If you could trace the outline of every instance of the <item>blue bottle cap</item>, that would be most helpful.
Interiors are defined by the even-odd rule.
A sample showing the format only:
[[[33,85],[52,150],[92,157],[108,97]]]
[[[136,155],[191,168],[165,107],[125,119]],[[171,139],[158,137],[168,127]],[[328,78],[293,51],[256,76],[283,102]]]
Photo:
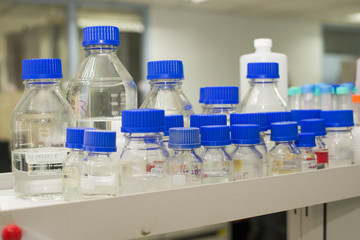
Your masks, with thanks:
[[[83,128],[76,127],[72,128],[67,128],[66,133],[66,142],[65,146],[68,148],[77,149],[83,149],[84,141],[84,132],[87,130],[97,130],[94,128]]]
[[[306,119],[317,119],[321,118],[321,110],[315,109],[317,110],[292,110],[291,113],[291,119],[299,124],[300,124],[300,121]]]
[[[268,112],[266,113],[267,125],[267,130],[270,130],[271,128],[271,123],[278,122],[291,121],[291,112]]]
[[[354,83],[350,82],[346,82],[344,83],[343,83],[339,86],[343,87],[347,87],[350,91],[354,91],[353,90],[355,86]]]
[[[321,118],[325,120],[325,123],[326,127],[349,127],[354,126],[353,115],[353,110],[331,110],[329,111],[322,111],[321,116]]]
[[[134,109],[130,110],[122,110],[122,123],[121,132],[128,133],[144,133],[161,132],[165,132],[165,114],[164,110],[154,109]]]
[[[235,86],[222,86],[220,87],[209,87],[201,88],[205,90],[200,89],[200,95],[202,95],[202,103],[207,104],[238,104],[239,102],[239,88]],[[201,92],[202,90],[203,92],[202,94]]]
[[[248,63],[247,70],[247,78],[250,79],[275,79],[279,78],[279,64],[274,62],[262,62],[260,63]]]
[[[260,129],[259,125],[253,124],[233,124],[235,125],[231,125],[231,140],[233,144],[259,144],[260,142]]]
[[[298,127],[296,122],[278,122],[276,123],[272,123],[271,126],[271,141],[293,141],[297,139],[298,137]]]
[[[116,152],[117,148],[116,147],[116,132],[112,131],[94,130],[86,130],[84,134],[84,149],[85,151],[94,152]]]
[[[227,125],[227,116],[225,115],[220,115],[202,114],[194,114],[190,116],[190,127],[195,127],[199,128],[203,126],[218,125]]]
[[[260,131],[266,131],[267,129],[267,120],[266,113],[234,113],[230,114],[230,125],[237,124],[255,124],[259,125],[260,129]]]
[[[314,147],[316,146],[315,141],[315,134],[313,133],[300,133],[298,138],[295,142],[295,145],[298,147]]]
[[[300,124],[301,128],[301,133],[314,133],[316,137],[317,136],[322,136],[326,135],[326,131],[325,120],[323,119],[304,119],[306,120],[301,120]]]
[[[187,127],[185,128],[171,128],[169,131],[169,141],[168,148],[185,149],[192,149],[201,147],[200,142],[200,128]]]
[[[204,126],[200,128],[201,138],[201,145],[204,146],[223,146],[231,144],[230,135],[230,127],[225,125],[214,125],[212,126]]]
[[[63,78],[61,63],[61,59],[27,59],[22,61],[22,78],[23,80],[32,79],[56,79]]]
[[[332,93],[333,89],[331,85],[327,84],[319,86],[319,90],[321,94],[330,93]]]
[[[147,78],[148,80],[157,79],[182,79],[184,78],[183,65],[182,61],[178,60],[164,60],[160,61],[152,61],[148,62],[147,67],[148,65],[148,73]]]
[[[164,134],[165,136],[169,136],[169,129],[171,128],[180,127],[184,127],[184,120],[183,115],[168,115],[170,116],[165,116],[165,130]]]
[[[119,30],[117,27],[113,26],[90,26],[92,27],[87,27],[83,29],[83,39],[82,46],[87,47],[85,46],[94,45],[113,45],[118,46],[120,45],[119,34]]]
[[[204,104],[205,96],[205,87],[204,87],[200,88],[199,104],[200,103]]]
[[[315,85],[311,84],[306,84],[302,86],[302,92],[303,94],[308,93],[314,93],[315,91]]]

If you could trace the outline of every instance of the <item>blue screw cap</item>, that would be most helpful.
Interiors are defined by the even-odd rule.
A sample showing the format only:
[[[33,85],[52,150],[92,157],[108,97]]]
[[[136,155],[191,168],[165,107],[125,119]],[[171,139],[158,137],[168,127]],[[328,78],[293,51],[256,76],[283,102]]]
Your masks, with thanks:
[[[134,109],[130,110],[122,110],[122,124],[121,131],[125,133],[144,133],[161,132],[165,132],[165,114],[164,110],[156,109]]]
[[[223,146],[231,144],[230,135],[230,127],[225,125],[216,125],[214,126],[204,126],[200,128],[201,138],[201,145],[204,146]]]
[[[187,127],[185,128],[171,128],[169,131],[169,141],[168,148],[185,149],[192,149],[201,147],[200,142],[200,128]]]
[[[266,113],[267,123],[267,130],[271,129],[271,123],[278,122],[291,121],[291,112],[268,112]]]
[[[302,133],[314,133],[316,137],[317,136],[322,136],[326,135],[326,129],[325,120],[323,119],[304,119],[306,120],[301,120],[300,124]]]
[[[321,118],[325,120],[325,123],[326,127],[350,127],[354,126],[353,115],[353,110],[332,110],[328,111],[322,111]]]
[[[316,146],[315,141],[315,134],[313,133],[300,133],[298,138],[295,142],[295,145],[298,147],[314,147]]]
[[[247,78],[250,79],[274,79],[279,78],[279,65],[278,63],[270,62],[264,62],[260,63],[248,63],[247,70]]]
[[[32,79],[56,79],[63,78],[62,70],[61,61],[60,59],[27,59],[22,61],[22,78],[23,80]]]
[[[183,65],[182,61],[178,60],[164,60],[160,61],[152,61],[148,62],[147,67],[148,65],[148,73],[147,78],[148,80],[157,79],[183,79],[184,77]]]
[[[169,136],[169,129],[171,128],[180,127],[184,127],[184,120],[183,115],[168,115],[170,116],[165,116],[165,130],[164,134],[165,136]]]
[[[267,118],[266,113],[234,113],[230,114],[230,125],[237,124],[255,124],[259,125],[260,129],[260,131],[266,131],[267,129]]]
[[[231,140],[233,144],[259,144],[260,142],[260,129],[259,125],[253,124],[233,124],[235,125],[231,125]]]
[[[345,87],[349,89],[351,91],[353,91],[355,86],[356,85],[352,82],[345,82],[343,83],[339,86],[344,87]]]
[[[203,126],[218,125],[227,125],[227,116],[225,115],[220,115],[202,114],[194,114],[190,116],[190,127],[195,127],[199,128]]]
[[[83,29],[83,40],[82,45],[85,47],[91,45],[113,45],[118,46],[120,45],[119,34],[119,30],[117,27],[113,26],[90,26],[92,27],[87,27]]]
[[[300,124],[300,121],[306,119],[317,119],[321,118],[321,110],[293,110],[291,111],[291,115],[292,121],[298,122],[296,123]]]
[[[298,137],[298,127],[296,122],[278,122],[276,123],[272,123],[271,126],[271,141],[293,141],[297,139]]]
[[[86,130],[97,130],[94,128],[83,128],[76,127],[72,128],[67,128],[66,133],[66,142],[65,146],[68,148],[77,149],[83,149],[84,141],[84,134]]]
[[[331,85],[327,84],[323,85],[321,85],[319,86],[319,90],[320,94],[331,93],[332,93],[333,89],[333,87]]]
[[[220,87],[210,87],[200,88],[200,97],[199,101],[200,103],[209,104],[238,104],[239,102],[239,88],[235,86],[222,86]]]
[[[303,94],[308,93],[314,93],[315,91],[315,85],[311,84],[306,84],[302,86],[302,92]]]
[[[85,151],[94,152],[116,152],[116,132],[112,131],[92,130],[88,130],[90,131],[85,131],[84,136],[84,149]]]

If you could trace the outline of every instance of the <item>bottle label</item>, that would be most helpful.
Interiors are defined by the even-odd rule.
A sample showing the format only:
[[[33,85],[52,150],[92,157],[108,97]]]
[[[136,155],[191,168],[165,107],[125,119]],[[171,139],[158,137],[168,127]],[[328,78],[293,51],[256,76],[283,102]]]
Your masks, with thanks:
[[[45,148],[42,150],[37,149],[33,151],[31,150],[17,150],[12,153],[13,167],[20,171],[28,172],[28,176],[37,176],[58,175],[62,175],[62,166],[63,162],[67,156],[69,151],[64,148],[58,149],[51,149],[51,151],[47,151]]]
[[[325,149],[320,151],[315,151],[315,153],[317,157],[317,163],[320,164],[328,164],[329,162],[329,156],[328,151],[329,150]]]

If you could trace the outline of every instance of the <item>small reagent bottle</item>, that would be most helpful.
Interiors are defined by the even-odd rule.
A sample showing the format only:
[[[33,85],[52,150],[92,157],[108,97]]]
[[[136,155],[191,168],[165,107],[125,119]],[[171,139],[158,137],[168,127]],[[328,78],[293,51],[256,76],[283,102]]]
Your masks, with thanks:
[[[299,148],[300,152],[301,166],[301,171],[304,172],[313,171],[317,169],[317,159],[316,155],[313,150],[313,146],[314,148],[316,146],[315,141],[315,134],[313,133],[300,133],[298,139],[295,141],[295,145]]]

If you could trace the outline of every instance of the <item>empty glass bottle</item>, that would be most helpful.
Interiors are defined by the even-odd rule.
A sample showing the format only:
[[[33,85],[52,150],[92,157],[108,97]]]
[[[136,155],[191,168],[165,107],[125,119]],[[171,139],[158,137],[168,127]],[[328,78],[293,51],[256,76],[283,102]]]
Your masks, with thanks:
[[[352,110],[352,94],[349,89],[349,88],[341,86],[336,88],[336,98],[334,110]]]
[[[329,150],[329,168],[350,165],[354,163],[353,139],[351,131],[354,125],[353,118],[353,110],[335,110],[331,111],[322,111],[321,118],[325,120],[327,136],[324,141],[327,146]]]
[[[205,148],[202,156],[204,172],[204,183],[216,183],[232,181],[233,178],[232,173],[232,163],[231,158],[229,154],[226,150],[226,146],[231,145],[230,134],[230,126],[204,126],[200,128],[201,136],[201,145]]]
[[[168,166],[168,172],[171,177],[171,181],[172,187],[192,186],[202,184],[204,175],[203,170],[203,162],[200,156],[198,156],[194,150],[200,147],[200,140],[199,129],[190,127],[191,128],[171,128],[169,132],[169,148],[172,148],[174,151],[174,155],[170,159]]]
[[[328,157],[329,157],[327,144],[326,146],[325,141],[326,135],[325,120],[323,119],[306,119],[301,121],[301,132],[304,133],[313,133],[315,136],[315,141],[316,145],[313,149],[317,157],[317,168],[320,169],[328,168]]]
[[[180,114],[184,116],[184,122],[185,126],[189,126],[190,116],[193,112],[192,106],[190,102],[183,92],[181,86],[184,78],[183,67],[182,61],[176,60],[168,60],[164,61],[156,61],[148,62],[148,72],[147,79],[150,80],[151,89],[140,108],[144,108],[161,109],[165,110],[165,115],[178,115]]]
[[[240,105],[239,112],[248,112],[246,113],[261,112],[287,111],[287,106],[277,87],[277,80],[279,77],[279,67],[277,63],[262,62],[264,63],[249,63],[248,66],[247,78],[250,79],[249,82],[251,87],[243,99]]]
[[[120,171],[122,192],[123,194],[144,192],[165,189],[170,187],[170,181],[169,176],[166,171],[166,165],[168,161],[168,155],[169,155],[162,142],[162,138],[165,127],[165,115],[164,110],[150,109],[137,109],[133,110],[124,110],[122,118],[122,128],[121,130],[125,135],[126,140],[125,145],[120,157]]]
[[[267,114],[266,112],[267,125],[267,129],[265,133],[264,140],[267,150],[273,149],[274,143],[272,140],[271,142],[271,124],[277,122],[282,122],[291,121],[291,113],[289,112],[268,112]]]
[[[246,179],[264,177],[263,169],[263,165],[262,154],[257,150],[256,145],[260,143],[260,130],[259,125],[251,124],[235,124],[231,126],[231,142],[235,145],[235,149],[231,156],[233,163],[233,172],[234,180]]]
[[[116,132],[112,131],[94,130],[87,130],[84,134],[84,151],[86,151],[86,156],[80,165],[79,184],[79,193],[81,198],[89,199],[116,196],[119,194],[119,170],[117,160],[112,153],[116,152]]]
[[[298,137],[298,128],[296,122],[280,122],[276,123],[271,123],[271,140],[275,142],[275,146],[270,150],[268,155],[269,159],[269,175],[278,175],[282,174],[300,172],[301,170],[300,150],[296,147],[294,142]]]
[[[301,170],[303,172],[313,171],[317,169],[317,159],[316,155],[313,150],[313,146],[314,148],[316,146],[315,141],[315,134],[313,133],[300,133],[298,138],[295,142],[295,144],[298,148],[300,150]]]
[[[125,109],[132,109],[137,108],[137,96],[136,85],[132,77],[120,61],[116,55],[117,48],[120,44],[119,37],[119,28],[111,26],[94,26],[92,27],[87,27],[83,29],[83,40],[82,44],[86,52],[86,57],[72,77],[67,88],[67,99],[73,108],[77,121],[77,126],[82,127],[92,127],[103,130],[111,130],[117,132],[117,137],[118,151],[120,152],[124,142],[124,138],[120,131],[121,125],[121,112]]]
[[[25,90],[23,95],[13,111],[10,124],[11,134],[11,152],[14,189],[17,194],[21,197],[39,200],[44,199],[53,199],[62,197],[62,165],[69,151],[65,148],[66,134],[66,129],[75,125],[75,119],[71,107],[62,96],[58,85],[62,76],[61,63],[61,59],[31,59],[23,61],[22,70],[22,79],[24,80]]]

